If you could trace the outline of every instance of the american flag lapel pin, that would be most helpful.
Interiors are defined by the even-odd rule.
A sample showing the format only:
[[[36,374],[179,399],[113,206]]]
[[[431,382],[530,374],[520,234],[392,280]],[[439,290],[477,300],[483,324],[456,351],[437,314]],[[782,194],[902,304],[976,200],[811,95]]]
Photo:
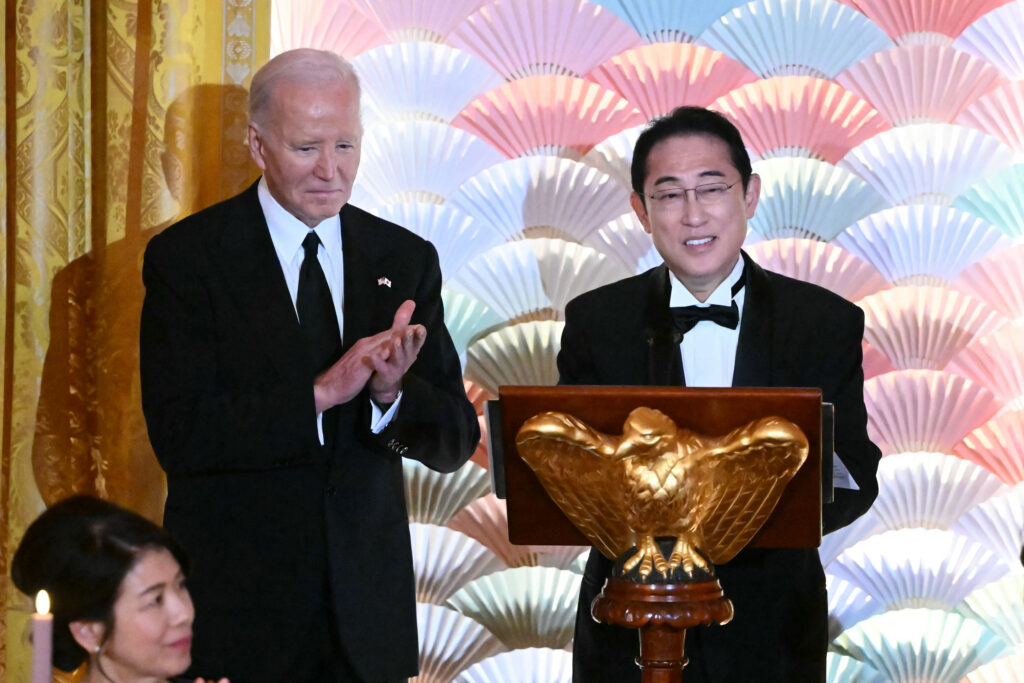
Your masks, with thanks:
[[[377,282],[378,286],[386,286],[390,288],[392,284],[390,280],[386,277],[378,277]]]

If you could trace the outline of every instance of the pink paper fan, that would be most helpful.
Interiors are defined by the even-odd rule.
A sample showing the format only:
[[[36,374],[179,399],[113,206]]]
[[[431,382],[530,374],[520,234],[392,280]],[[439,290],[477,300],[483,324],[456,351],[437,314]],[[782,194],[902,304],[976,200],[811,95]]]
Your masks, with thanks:
[[[451,529],[458,531],[481,543],[502,560],[507,567],[537,566],[535,554],[530,546],[514,545],[508,540],[508,527],[506,503],[491,493],[474,501],[455,514],[446,526]]]
[[[877,349],[865,340],[862,343],[862,349],[863,357],[862,364],[865,380],[894,371],[897,369],[883,352]]]
[[[1024,410],[1004,412],[969,433],[953,450],[956,455],[979,465],[990,471],[1011,486],[1024,482]]]
[[[643,115],[617,94],[595,83],[567,76],[533,76],[508,83],[487,93],[470,103],[451,124],[486,139],[510,158],[528,154],[563,156],[577,160],[597,143],[625,129],[645,122]]]
[[[782,76],[758,81],[738,88],[715,101],[710,107],[730,116],[740,129],[747,147],[762,158],[785,156],[809,157],[834,164],[860,143],[891,127],[865,100],[832,82],[806,76]]]
[[[1024,327],[1013,325],[1007,325],[993,333],[975,340],[956,356],[950,364],[950,369],[974,380],[991,389],[1006,406],[1013,410],[1024,409]]]
[[[929,122],[953,122],[970,105],[982,95],[1006,80],[997,68],[981,59],[947,46],[917,44],[901,46],[873,54],[850,67],[835,78],[838,83],[867,100],[889,121],[896,125]]]
[[[756,75],[739,62],[715,50],[687,43],[674,42],[645,45],[619,54],[599,66],[589,73],[586,78],[617,92],[641,111],[645,118],[652,119],[682,105],[706,106],[732,89],[756,80]]]
[[[885,454],[914,451],[947,452],[970,430],[991,418],[997,411],[999,406],[993,394],[983,386],[963,377],[946,372],[926,370],[908,370],[894,372],[875,377],[865,382],[865,401],[868,411],[868,430],[872,439]]]
[[[1024,151],[1024,82],[1014,81],[997,88],[980,97],[962,113],[957,122],[970,126],[996,137],[1018,152]]]
[[[442,2],[423,2],[419,0],[348,0],[365,14],[376,18],[378,22],[386,31],[391,42],[421,41],[428,42],[443,42],[455,27],[476,10],[486,0],[446,0]]]
[[[497,71],[510,80],[541,74],[581,76],[612,56],[643,44],[639,35],[618,16],[597,4],[581,0],[554,2],[546,0],[492,0],[464,20],[453,32],[449,40],[453,46],[473,52],[492,65]]]
[[[983,259],[964,269],[951,286],[988,303],[1009,319],[1024,318],[1024,244],[1019,244],[988,255]]]
[[[286,3],[271,3],[271,36],[270,55],[276,55],[293,48],[306,47],[331,50],[349,58],[387,43],[386,31],[374,19],[348,4],[329,0],[294,0]]]
[[[485,403],[489,400],[496,398],[496,397],[480,385],[467,379],[464,379],[464,385],[467,397],[473,405],[477,415],[483,415],[484,407]]]
[[[824,287],[851,301],[855,301],[889,287],[884,277],[871,265],[837,246],[817,240],[793,238],[783,238],[762,241],[746,249],[750,256],[760,265],[770,270]]]
[[[986,304],[949,288],[909,286],[885,290],[860,300],[858,304],[865,312],[865,338],[876,348],[882,351],[898,369],[943,369],[952,357],[971,342],[976,336],[988,333],[1000,320],[1000,316]]]
[[[899,44],[943,41],[938,44],[949,44],[973,22],[988,12],[1005,4],[1009,0],[854,0],[853,5],[879,26]]]

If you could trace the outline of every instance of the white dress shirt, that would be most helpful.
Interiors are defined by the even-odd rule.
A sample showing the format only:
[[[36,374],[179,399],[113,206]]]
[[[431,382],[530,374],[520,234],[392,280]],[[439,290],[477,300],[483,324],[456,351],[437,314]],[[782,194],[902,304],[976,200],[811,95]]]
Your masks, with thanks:
[[[258,187],[258,197],[289,292],[294,307],[296,307],[299,276],[304,256],[303,241],[311,229],[280,205],[267,188],[265,179],[261,178]],[[344,318],[343,313],[344,291],[344,271],[340,216],[332,215],[313,228],[321,242],[318,252],[318,260],[324,273],[332,297],[339,326],[339,337],[344,340]],[[385,414],[371,400],[371,430],[377,434],[389,423],[396,413],[401,394]],[[322,414],[317,414],[317,426],[320,443],[324,443],[322,421]]]

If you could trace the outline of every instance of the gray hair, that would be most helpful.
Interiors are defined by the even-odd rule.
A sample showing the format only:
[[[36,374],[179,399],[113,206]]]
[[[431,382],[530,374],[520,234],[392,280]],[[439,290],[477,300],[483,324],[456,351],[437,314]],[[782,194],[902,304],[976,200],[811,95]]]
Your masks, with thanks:
[[[341,82],[350,83],[355,90],[357,101],[360,95],[360,86],[358,77],[352,65],[339,55],[331,51],[308,48],[298,48],[281,53],[267,62],[253,77],[249,94],[249,120],[259,125],[265,122],[268,111],[272,105],[274,89],[282,82],[296,83],[309,86],[319,86]]]

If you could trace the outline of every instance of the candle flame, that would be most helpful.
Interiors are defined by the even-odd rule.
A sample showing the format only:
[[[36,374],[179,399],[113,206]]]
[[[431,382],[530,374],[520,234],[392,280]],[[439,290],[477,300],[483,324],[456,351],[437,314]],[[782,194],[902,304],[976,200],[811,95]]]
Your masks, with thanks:
[[[35,602],[36,612],[39,614],[48,614],[50,610],[50,599],[46,590],[41,590],[36,594]]]

